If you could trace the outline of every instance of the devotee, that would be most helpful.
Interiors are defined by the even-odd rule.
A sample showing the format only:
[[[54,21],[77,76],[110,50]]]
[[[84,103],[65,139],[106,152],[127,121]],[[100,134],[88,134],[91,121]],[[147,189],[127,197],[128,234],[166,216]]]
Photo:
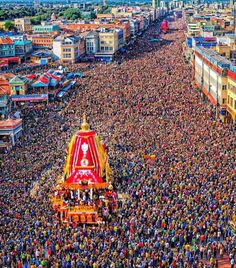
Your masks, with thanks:
[[[172,31],[162,37],[166,40],[162,45],[149,41],[158,31],[158,27],[154,25],[148,29],[126,53],[119,56],[120,64],[114,62],[109,64],[95,63],[93,68],[87,69],[85,79],[80,79],[76,95],[71,96],[67,105],[59,111],[56,103],[50,103],[46,106],[36,105],[32,108],[22,107],[24,122],[24,134],[14,148],[6,155],[1,156],[0,195],[0,267],[59,267],[64,268],[147,267],[178,267],[182,268],[209,267],[216,267],[217,261],[227,256],[228,265],[234,265],[236,242],[229,223],[235,213],[235,193],[234,160],[235,138],[232,125],[221,123],[214,115],[214,109],[210,103],[202,101],[198,93],[191,85],[191,67],[185,64],[182,53],[183,31]],[[90,125],[102,137],[108,148],[109,160],[113,174],[115,191],[129,195],[119,206],[117,214],[112,215],[108,224],[95,226],[67,226],[60,223],[56,213],[50,205],[49,196],[58,177],[62,176],[66,153],[66,146],[74,132],[79,129],[81,116],[86,111]],[[88,66],[81,63],[67,67],[71,72]],[[35,181],[39,182],[36,196],[30,195]],[[173,28],[182,29],[184,25],[182,20],[173,23]],[[144,157],[154,155],[154,158]]]

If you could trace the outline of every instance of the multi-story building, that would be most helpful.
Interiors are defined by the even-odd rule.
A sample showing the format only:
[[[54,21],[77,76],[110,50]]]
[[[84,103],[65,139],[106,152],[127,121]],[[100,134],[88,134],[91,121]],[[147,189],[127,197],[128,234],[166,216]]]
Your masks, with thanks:
[[[56,37],[53,42],[53,52],[57,58],[61,60],[63,62],[70,62],[74,63],[77,62],[82,55],[85,54],[85,40],[82,38],[78,36],[66,36],[63,35]]]
[[[228,82],[227,99],[227,106],[226,108],[227,112],[232,120],[236,122],[236,67],[232,65],[228,71]]]
[[[217,53],[223,57],[227,58],[226,59],[230,60],[231,56],[231,51],[230,46],[229,46],[225,44],[217,44],[215,49]]]
[[[40,34],[45,33],[43,34],[52,33],[58,33],[60,31],[60,27],[56,24],[47,24],[43,22],[42,21],[41,25],[37,25],[33,26],[33,33],[36,34]]]
[[[137,19],[131,19],[130,22],[130,31],[132,36],[136,36],[139,31],[139,26],[140,28],[139,24],[139,20]]]
[[[112,23],[99,23],[95,24],[91,23],[76,23],[63,25],[60,27],[64,30],[70,30],[75,32],[77,31],[82,32],[99,30],[97,29],[101,28],[105,28],[109,29],[111,28],[122,29],[124,34],[124,41],[127,42],[130,38],[131,33],[130,30],[130,21],[131,20],[123,18],[125,19],[120,19],[115,21]]]
[[[3,95],[0,94],[0,119],[1,117],[0,121],[2,119],[6,119],[8,114],[9,114],[10,108],[10,99],[8,95],[7,94]]]
[[[14,42],[11,38],[7,37],[1,37],[0,40],[0,58],[14,57],[15,55],[15,46]]]
[[[24,57],[28,55],[28,54],[32,52],[33,48],[32,46],[32,42],[31,40],[27,40],[25,38],[18,40],[14,40],[15,48],[15,55],[20,57]]]
[[[14,24],[18,31],[21,32],[28,32],[32,31],[32,27],[31,22],[29,18],[19,18],[14,20]]]
[[[27,39],[32,41],[32,45],[34,49],[43,49],[47,48],[52,49],[53,47],[53,39],[54,39],[53,35],[47,34],[35,34],[27,36]]]
[[[112,8],[111,11],[111,15],[112,13],[115,17],[116,18],[132,18],[133,12],[128,10],[127,11],[127,7],[120,7],[116,8]]]
[[[101,28],[99,32],[99,50],[95,55],[96,59],[100,61],[110,61],[113,59],[114,55],[118,50],[118,49],[122,47],[124,43],[123,32],[123,30],[121,29],[111,29]]]
[[[87,55],[96,54],[99,50],[99,36],[98,32],[94,31],[90,31],[86,36],[86,53]]]
[[[100,52],[105,53],[103,52],[108,52],[113,54],[118,50],[119,46],[118,33],[119,32],[114,29],[111,29],[101,28],[99,34],[99,48]]]
[[[189,23],[187,26],[187,31],[189,36],[198,36],[200,35],[200,31],[201,29],[199,23]]]
[[[225,116],[225,112],[227,104],[227,87],[228,81],[227,72],[230,67],[231,62],[216,53],[215,51],[200,47],[196,47],[195,52],[195,80],[198,86],[201,91],[211,102],[215,106],[220,107],[221,114]]]

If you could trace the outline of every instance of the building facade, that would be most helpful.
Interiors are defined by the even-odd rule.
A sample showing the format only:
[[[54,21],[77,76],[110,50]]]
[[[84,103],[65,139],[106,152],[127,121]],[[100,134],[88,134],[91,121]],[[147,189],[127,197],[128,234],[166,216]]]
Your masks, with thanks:
[[[214,51],[208,49],[202,48],[197,47],[195,51],[195,80],[202,93],[204,94],[203,96],[207,97],[213,105],[219,108],[222,115],[224,116],[227,104],[227,90],[228,82],[227,71],[230,66],[230,62],[219,55]]]
[[[233,121],[236,122],[236,68],[233,66],[232,65],[229,71],[228,69],[228,82],[227,99],[227,112],[230,116]]]
[[[99,50],[99,36],[98,32],[94,31],[89,32],[86,36],[86,53],[87,55],[96,54]]]
[[[115,30],[117,29],[111,29],[101,28],[99,34],[99,51],[102,53],[106,53],[106,52],[114,54],[119,48],[119,42],[118,31]]]
[[[19,18],[14,20],[14,24],[18,31],[21,32],[30,32],[32,31],[32,27],[31,22],[29,18]]]
[[[0,39],[0,58],[14,57],[15,55],[15,46],[14,42],[11,38],[7,37],[3,37],[1,38]]]
[[[24,80],[19,77],[20,76],[16,76],[9,81],[9,82],[11,93],[11,95],[25,95],[27,87],[27,86]]]
[[[42,25],[37,25],[33,26],[33,33],[35,34],[39,34],[46,33],[44,34],[51,33],[55,33],[60,31],[60,29],[58,25],[56,24],[46,24],[42,23]]]
[[[211,102],[214,106],[218,107],[219,111],[220,118],[225,122],[236,121],[236,67],[232,65],[232,63],[216,53],[216,52],[208,49],[202,48],[196,48],[195,53],[195,80],[198,87],[202,92]]]
[[[6,94],[4,95],[0,95],[0,120],[2,119],[6,119],[10,111],[10,99],[8,95]]]
[[[30,40],[23,39],[21,40],[16,40],[14,41],[15,47],[15,54],[16,56],[23,57],[27,55],[33,51],[32,41]]]
[[[53,42],[53,52],[57,58],[61,60],[63,62],[69,62],[73,63],[77,62],[82,55],[85,54],[85,40],[82,38],[78,36],[65,36],[61,35],[61,36],[56,37]]]
[[[27,36],[27,39],[32,41],[32,45],[34,49],[42,49],[47,48],[52,49],[53,47],[53,39],[54,39],[53,35],[45,34],[35,34]]]

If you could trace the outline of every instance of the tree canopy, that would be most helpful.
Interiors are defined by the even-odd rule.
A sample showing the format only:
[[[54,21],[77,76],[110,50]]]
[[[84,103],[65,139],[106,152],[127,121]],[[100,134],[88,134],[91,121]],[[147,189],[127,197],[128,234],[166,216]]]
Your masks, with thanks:
[[[6,22],[5,20],[4,27],[7,31],[10,31],[14,29],[14,23],[11,21],[7,20]]]
[[[75,8],[69,8],[65,10],[63,15],[66,19],[71,20],[75,20],[79,18],[81,18],[81,14],[80,10],[79,10]]]

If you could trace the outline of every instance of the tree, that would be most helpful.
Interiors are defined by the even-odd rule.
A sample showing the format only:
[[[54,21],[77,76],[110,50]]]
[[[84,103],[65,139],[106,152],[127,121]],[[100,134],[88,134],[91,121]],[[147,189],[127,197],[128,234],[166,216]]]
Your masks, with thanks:
[[[7,31],[10,31],[14,29],[14,25],[12,21],[7,20],[6,22],[5,20],[4,27]]]
[[[0,10],[0,20],[5,20],[6,16],[7,15],[5,10]]]
[[[96,13],[93,11],[91,13],[91,19],[96,19],[97,17]]]
[[[81,18],[81,14],[79,10],[75,8],[69,8],[65,10],[64,13],[64,17],[69,20],[75,20],[79,18]]]

